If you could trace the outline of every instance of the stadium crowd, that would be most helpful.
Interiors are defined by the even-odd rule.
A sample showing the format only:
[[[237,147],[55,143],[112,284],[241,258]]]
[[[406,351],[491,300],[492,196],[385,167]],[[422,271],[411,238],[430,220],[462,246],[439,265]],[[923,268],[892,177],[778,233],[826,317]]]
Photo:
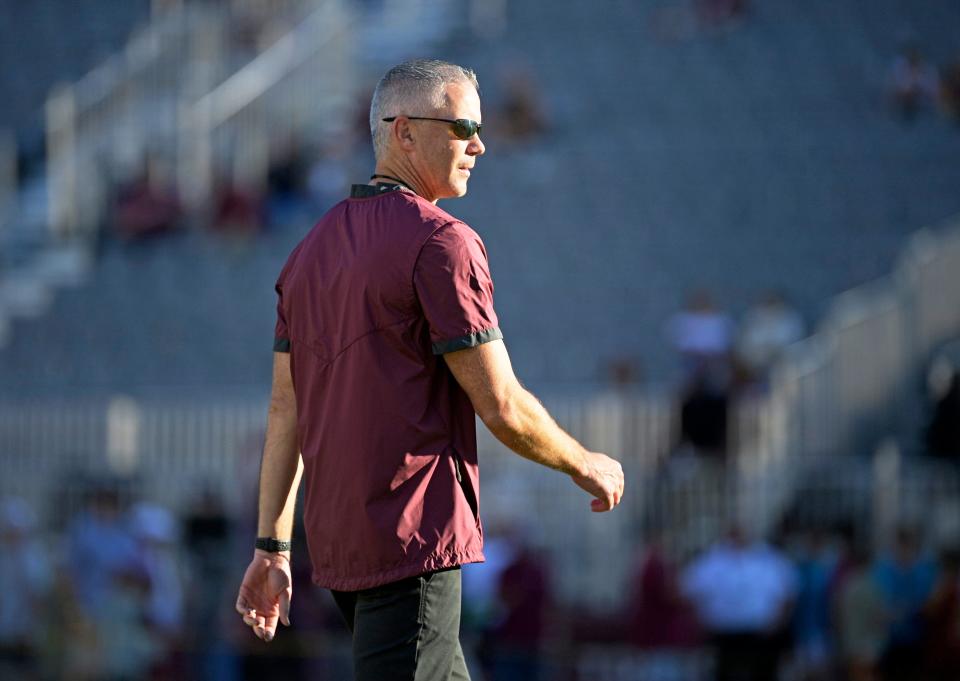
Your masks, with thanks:
[[[785,523],[772,541],[761,541],[733,525],[710,546],[684,557],[668,526],[650,533],[636,544],[637,561],[619,611],[609,612],[563,602],[552,589],[547,548],[538,548],[534,534],[502,521],[488,530],[487,563],[464,569],[464,636],[475,676],[494,681],[576,679],[577,655],[586,646],[608,646],[611,651],[630,649],[657,660],[656,671],[638,671],[636,678],[686,679],[691,655],[709,660],[699,678],[772,680],[935,681],[960,678],[960,554],[953,548],[933,554],[917,526],[900,526],[891,544],[870,555],[862,538],[849,527],[828,528]],[[24,679],[209,679],[280,678],[340,679],[349,676],[349,640],[328,593],[310,586],[308,560],[294,560],[295,593],[291,623],[270,647],[246,635],[231,613],[231,595],[240,574],[233,574],[253,519],[234,517],[211,490],[200,491],[194,504],[182,514],[139,500],[119,481],[96,480],[87,485],[80,512],[41,524],[34,509],[21,499],[8,497],[0,505],[0,574],[7,594],[0,602],[0,677]]]

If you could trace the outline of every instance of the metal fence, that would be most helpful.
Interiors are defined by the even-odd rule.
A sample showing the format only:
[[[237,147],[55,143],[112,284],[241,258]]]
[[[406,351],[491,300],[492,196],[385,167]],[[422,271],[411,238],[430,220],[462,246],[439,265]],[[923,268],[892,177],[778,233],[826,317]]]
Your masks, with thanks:
[[[249,514],[255,508],[256,488],[267,406],[265,400],[202,402],[137,402],[123,396],[106,402],[0,404],[0,495],[24,496],[46,514],[45,522],[54,526],[80,509],[87,480],[112,479],[130,496],[160,503],[174,510],[185,509],[201,490],[212,487],[220,492],[233,512]],[[482,477],[482,513],[489,528],[529,523],[530,540],[554,556],[559,592],[573,599],[598,598],[615,603],[626,574],[643,517],[647,495],[637,489],[626,496],[621,513],[601,515],[590,513],[588,495],[577,490],[569,478],[531,463],[504,449],[481,424],[479,442]],[[629,478],[643,488],[671,447],[673,410],[670,402],[658,396],[599,396],[548,400],[546,404],[562,426],[592,447],[622,459]],[[572,536],[578,537],[576,548],[569,543]]]
[[[51,94],[46,104],[47,154],[47,189],[49,200],[49,226],[59,238],[85,237],[101,223],[107,198],[109,179],[115,168],[140,163],[147,150],[175,149],[179,102],[204,94],[226,75],[225,14],[210,5],[190,3],[157,17],[133,37],[126,47],[76,83],[59,85]]]
[[[270,145],[278,140],[299,145],[312,144],[347,134],[358,93],[365,80],[359,76],[356,33],[359,16],[347,3],[336,0],[323,1],[294,28],[249,63],[194,101],[184,103],[181,109],[179,134],[178,183],[181,193],[190,204],[203,205],[210,197],[217,168],[223,169],[243,186],[261,188],[266,178]]]
[[[773,373],[770,392],[754,406],[753,440],[742,442],[738,458],[745,478],[753,482],[741,488],[740,506],[743,518],[760,520],[759,530],[778,516],[805,470],[821,465],[829,457],[869,456],[883,441],[893,438],[908,451],[915,450],[913,433],[918,426],[922,399],[919,377],[937,348],[960,335],[960,223],[955,219],[938,230],[923,230],[912,237],[891,275],[837,296],[828,315],[811,337],[792,347]]]

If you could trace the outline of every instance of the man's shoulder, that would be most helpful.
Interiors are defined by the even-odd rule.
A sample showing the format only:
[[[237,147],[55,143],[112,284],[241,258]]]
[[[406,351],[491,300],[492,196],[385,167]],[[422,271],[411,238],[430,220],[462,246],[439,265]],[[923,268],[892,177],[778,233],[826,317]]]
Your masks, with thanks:
[[[454,228],[458,230],[466,229],[470,232],[473,232],[462,220],[452,215],[435,204],[407,192],[398,192],[400,195],[402,210],[409,213],[410,217],[418,219],[434,230],[445,228]]]

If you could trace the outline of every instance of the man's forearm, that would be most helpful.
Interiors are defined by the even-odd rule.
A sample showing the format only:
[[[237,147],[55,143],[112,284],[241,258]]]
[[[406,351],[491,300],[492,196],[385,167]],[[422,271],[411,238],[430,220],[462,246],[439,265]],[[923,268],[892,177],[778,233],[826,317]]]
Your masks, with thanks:
[[[297,442],[296,427],[296,404],[272,402],[269,412],[266,437],[260,471],[258,536],[285,539],[292,538],[296,498],[303,468]]]
[[[584,475],[587,462],[587,452],[583,446],[559,427],[539,401],[527,390],[517,383],[500,411],[483,419],[488,428],[504,444],[518,454],[535,462],[570,475]]]

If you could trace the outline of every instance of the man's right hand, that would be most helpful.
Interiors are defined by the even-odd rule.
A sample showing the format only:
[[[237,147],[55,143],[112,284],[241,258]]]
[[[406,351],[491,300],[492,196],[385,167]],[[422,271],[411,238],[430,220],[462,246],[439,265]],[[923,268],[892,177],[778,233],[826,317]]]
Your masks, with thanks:
[[[591,502],[591,509],[595,512],[609,511],[620,503],[624,490],[624,476],[621,464],[617,461],[601,453],[587,452],[586,457],[585,473],[581,475],[570,475],[574,482],[590,494],[595,497]]]
[[[289,613],[292,594],[292,580],[289,562],[289,553],[270,553],[257,549],[253,559],[247,569],[240,588],[236,604],[236,610],[243,618],[244,623],[251,627],[257,637],[267,642],[271,641],[275,636],[278,620],[289,626]]]

